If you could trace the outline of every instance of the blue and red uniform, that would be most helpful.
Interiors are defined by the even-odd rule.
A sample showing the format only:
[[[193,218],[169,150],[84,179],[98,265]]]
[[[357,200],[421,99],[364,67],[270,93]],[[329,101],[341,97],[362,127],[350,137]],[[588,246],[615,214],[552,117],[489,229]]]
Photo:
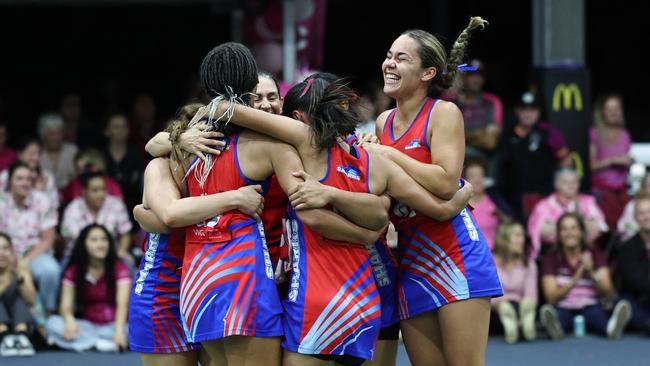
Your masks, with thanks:
[[[467,207],[450,220],[442,222],[436,221],[398,202],[391,207],[391,218],[397,229],[399,237],[399,286],[398,291],[399,313],[401,319],[408,319],[422,313],[439,308],[449,303],[470,298],[501,296],[503,292],[494,262],[484,237]],[[399,137],[394,136],[393,129],[394,110],[388,115],[381,138],[382,144],[393,147],[414,159],[424,163],[432,163],[427,131],[429,117],[438,100],[427,99],[419,112],[406,131]]]
[[[287,298],[284,302],[285,314],[284,322],[285,338],[282,345],[287,350],[304,354],[346,356],[368,359],[372,358],[380,327],[381,307],[367,246],[326,239],[303,224],[291,208],[286,225],[286,234],[290,247],[292,262],[292,271]],[[336,144],[329,149],[328,171],[320,183],[353,192],[368,192],[368,155],[364,150],[358,149],[355,157]]]
[[[186,337],[192,342],[211,340],[237,335],[242,336],[270,337],[282,335],[282,309],[274,280],[274,274],[264,235],[263,225],[237,210],[232,210],[199,224],[186,228],[186,243],[184,255],[180,303]],[[229,137],[228,146],[216,160],[203,185],[199,183],[194,170],[189,173],[187,180],[190,196],[196,196],[234,190],[246,185],[259,184],[245,177],[239,166],[237,152],[238,133]],[[201,169],[202,160],[192,169]]]
[[[180,269],[183,259],[185,235],[184,229],[178,229],[169,234],[147,233],[145,240],[145,254],[141,262],[131,293],[129,307],[129,344],[131,350],[146,353],[173,353],[190,351],[198,346],[188,342],[184,334],[179,305],[180,283]]]
[[[287,212],[287,207],[289,202],[287,197],[279,183],[275,174],[271,177],[264,199],[264,208],[262,212],[261,217],[264,226],[266,241],[273,266],[275,269],[279,260],[287,255],[281,247],[281,239],[283,231],[283,220]]]

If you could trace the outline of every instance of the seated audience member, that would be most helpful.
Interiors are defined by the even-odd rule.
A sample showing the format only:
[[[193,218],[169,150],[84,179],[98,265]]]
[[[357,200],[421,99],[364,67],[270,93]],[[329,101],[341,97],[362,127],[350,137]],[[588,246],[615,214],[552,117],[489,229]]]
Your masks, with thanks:
[[[0,232],[0,356],[6,357],[13,356],[30,356],[35,354],[34,349],[28,338],[28,334],[32,320],[29,308],[34,304],[36,293],[29,268],[13,252],[10,236]]]
[[[61,192],[61,194],[64,205],[77,198],[83,196],[83,189],[80,178],[83,173],[91,172],[106,173],[107,169],[105,157],[99,150],[92,148],[87,148],[79,152],[75,158],[75,177]],[[105,175],[106,186],[108,195],[115,197],[121,200],[124,199],[123,192],[118,182],[112,176]]]
[[[17,147],[18,151],[17,159],[27,165],[33,171],[34,179],[34,189],[45,194],[53,205],[54,209],[58,209],[59,205],[59,195],[54,176],[49,170],[42,168],[41,163],[41,146],[38,140],[31,138],[27,138],[20,141]],[[5,170],[0,173],[0,190],[7,190],[9,170]]]
[[[537,266],[535,261],[529,258],[526,252],[526,235],[523,227],[519,222],[500,224],[496,236],[493,254],[494,258],[504,291],[504,296],[492,299],[493,314],[496,313],[505,333],[506,342],[515,343],[519,337],[519,327],[521,326],[523,337],[528,341],[536,339],[535,320],[538,297],[537,286]]]
[[[61,227],[61,234],[66,241],[65,257],[69,255],[76,240],[83,228],[93,223],[98,223],[105,227],[118,244],[117,254],[119,258],[132,262],[134,262],[129,252],[131,242],[129,234],[132,226],[125,204],[120,200],[107,194],[105,177],[102,173],[90,172],[82,174],[80,178],[83,189],[83,196],[75,199],[67,206],[64,212]]]
[[[54,174],[57,187],[61,189],[67,185],[74,175],[74,158],[78,150],[77,146],[71,143],[64,141],[64,122],[60,115],[56,114],[47,114],[40,117],[38,125],[38,130],[39,136],[43,145],[42,166]]]
[[[540,119],[542,110],[538,96],[530,92],[526,92],[518,99],[515,109],[517,121],[514,127],[504,130],[500,141],[499,152],[499,177],[497,181],[501,193],[522,220],[527,219],[536,203],[544,196],[550,194],[553,190],[552,175],[560,167],[566,167],[571,165],[571,158],[563,135],[558,129]]]
[[[46,325],[49,340],[61,348],[80,352],[93,349],[104,352],[111,352],[126,349],[128,343],[126,335],[127,317],[129,295],[132,281],[129,268],[116,257],[114,242],[109,232],[102,225],[92,224],[83,229],[76,241],[70,261],[63,275],[60,299],[60,315],[54,315],[49,318]]]
[[[7,126],[0,120],[0,172],[6,169],[17,159],[16,152],[7,145],[8,135]]]
[[[128,207],[133,207],[141,202],[142,194],[141,188],[145,164],[143,155],[133,146],[129,142],[129,135],[130,133],[127,118],[120,114],[113,114],[109,116],[104,133],[108,143],[104,153],[106,159],[107,175],[115,179],[124,195],[124,201]]]
[[[505,201],[495,189],[486,189],[486,167],[484,159],[475,158],[471,158],[466,161],[464,169],[464,178],[471,183],[474,189],[474,194],[471,199],[470,203],[474,209],[472,212],[481,230],[485,237],[489,247],[492,251],[495,235],[499,223],[512,220],[513,213]]]
[[[644,331],[650,336],[650,196],[644,196],[635,200],[635,216],[640,228],[639,232],[625,243],[618,247],[617,254],[617,273],[621,296],[629,300],[633,308],[633,316],[630,324],[632,329]]]
[[[609,231],[603,213],[599,208],[593,196],[579,193],[579,180],[575,170],[564,168],[555,173],[555,192],[542,200],[536,205],[528,221],[528,228],[532,244],[531,256],[536,259],[541,250],[542,254],[549,248],[551,244],[556,242],[556,222],[561,215],[567,212],[574,212],[579,214],[584,218],[587,230],[587,242],[591,244],[596,239],[603,233]]]
[[[627,192],[627,180],[629,168],[632,162],[630,154],[631,138],[625,126],[625,122],[622,95],[610,93],[599,97],[595,102],[594,111],[594,126],[589,131],[590,148],[591,186],[599,204],[605,212],[608,225],[614,227],[630,197]]]
[[[50,201],[46,195],[33,189],[33,178],[32,169],[22,161],[17,161],[9,168],[8,173],[9,191],[0,191],[0,231],[6,233],[12,240],[14,252],[18,257],[23,259],[26,265],[30,268],[36,283],[40,297],[46,310],[53,312],[56,308],[56,300],[60,271],[60,267],[52,252],[52,248],[56,235],[55,229],[58,222],[57,212],[53,209]]]
[[[554,340],[563,338],[565,333],[573,329],[573,320],[576,315],[584,316],[587,330],[612,339],[619,339],[631,317],[632,308],[629,302],[625,300],[618,301],[610,316],[608,310],[615,301],[615,291],[610,276],[610,271],[603,256],[598,249],[588,247],[586,240],[586,229],[581,217],[575,213],[565,213],[557,221],[558,247],[542,259],[542,289],[547,303],[540,308],[540,318],[550,337]],[[601,300],[608,303],[607,309]]]
[[[617,229],[622,241],[626,241],[638,233],[639,226],[635,218],[635,203],[639,198],[650,197],[650,173],[646,173],[636,194],[635,200],[631,200],[625,207],[617,225]]]

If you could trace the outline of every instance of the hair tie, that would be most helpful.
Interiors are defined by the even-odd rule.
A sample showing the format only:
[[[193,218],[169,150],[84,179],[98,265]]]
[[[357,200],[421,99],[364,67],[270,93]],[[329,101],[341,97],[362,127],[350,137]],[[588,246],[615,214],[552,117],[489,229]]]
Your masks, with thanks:
[[[462,72],[470,72],[477,71],[479,67],[475,66],[469,66],[469,65],[465,63],[457,66],[457,71]]]
[[[301,98],[308,92],[310,88],[313,83],[314,78],[311,78],[305,81],[306,85],[305,87],[299,96],[299,98]]]

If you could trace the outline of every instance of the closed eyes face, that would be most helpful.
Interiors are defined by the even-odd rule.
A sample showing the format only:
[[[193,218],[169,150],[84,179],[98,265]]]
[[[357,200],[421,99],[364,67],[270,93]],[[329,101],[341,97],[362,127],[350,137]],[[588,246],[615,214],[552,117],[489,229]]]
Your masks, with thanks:
[[[384,92],[390,96],[394,96],[405,90],[410,90],[419,84],[422,72],[421,65],[421,61],[418,52],[419,45],[415,40],[405,34],[396,39],[387,53],[384,61],[382,64],[382,69],[384,81]]]

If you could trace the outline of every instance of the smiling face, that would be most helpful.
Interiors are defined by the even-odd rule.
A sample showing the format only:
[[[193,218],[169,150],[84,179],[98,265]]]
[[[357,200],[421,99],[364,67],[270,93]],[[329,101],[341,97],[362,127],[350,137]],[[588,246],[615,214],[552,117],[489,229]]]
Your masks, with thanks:
[[[274,114],[282,114],[282,100],[275,82],[271,78],[260,75],[253,102],[253,107],[266,112]]]
[[[426,90],[430,82],[436,76],[437,70],[433,67],[422,69],[422,61],[419,55],[420,46],[418,41],[407,35],[400,35],[393,43],[382,65],[382,69],[384,81],[384,93],[393,98],[397,98],[403,95],[406,95],[418,89]]]
[[[9,267],[13,259],[13,254],[10,242],[8,241],[6,237],[0,235],[0,270]]]
[[[34,176],[32,171],[25,166],[16,168],[11,177],[10,183],[10,190],[12,194],[16,197],[23,198],[27,197],[32,189],[34,181]]]
[[[91,179],[88,183],[87,187],[83,189],[85,199],[88,206],[96,210],[100,209],[104,203],[107,195],[106,185],[105,181],[103,177],[96,177]]]
[[[561,244],[561,248],[566,249],[574,249],[580,247],[583,239],[583,233],[580,225],[578,221],[575,217],[571,216],[567,216],[562,219],[559,225],[559,231],[558,233],[559,241]]]
[[[39,144],[35,143],[31,143],[26,146],[23,150],[18,153],[18,159],[29,166],[30,168],[34,169],[39,166],[41,153],[41,148]]]

